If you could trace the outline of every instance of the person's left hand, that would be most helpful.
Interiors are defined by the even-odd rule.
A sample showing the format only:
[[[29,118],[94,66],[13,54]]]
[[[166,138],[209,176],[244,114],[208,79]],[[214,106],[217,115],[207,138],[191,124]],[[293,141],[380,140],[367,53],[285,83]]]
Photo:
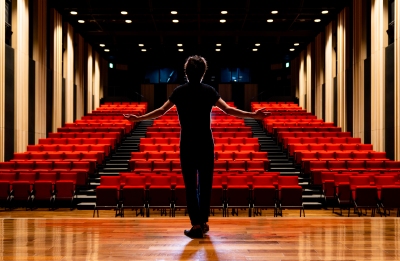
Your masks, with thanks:
[[[123,114],[124,117],[128,120],[132,122],[138,122],[140,121],[139,116],[132,114]]]
[[[266,111],[266,108],[260,108],[262,109],[257,109],[259,110],[255,111],[254,119],[259,120],[263,120],[263,119],[271,114],[271,112]]]

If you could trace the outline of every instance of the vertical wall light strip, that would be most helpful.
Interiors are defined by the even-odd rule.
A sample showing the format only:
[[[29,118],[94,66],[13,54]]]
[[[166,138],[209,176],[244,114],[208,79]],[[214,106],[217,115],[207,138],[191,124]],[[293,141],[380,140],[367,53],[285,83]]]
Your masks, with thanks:
[[[89,44],[87,44],[87,113],[91,113],[92,111],[92,106],[93,96],[92,98],[93,92],[93,61],[92,46]]]
[[[324,33],[321,33],[316,36],[315,41],[315,64],[314,69],[315,67],[315,113],[318,118],[321,119],[323,118],[322,111],[322,86],[324,83],[324,53],[325,55],[324,48],[324,43],[325,39],[324,37]]]
[[[395,100],[394,104],[395,108],[394,117],[394,127],[395,129],[394,134],[395,138],[394,140],[395,144],[394,145],[395,153],[394,160],[400,160],[400,1],[395,1],[395,24],[394,26],[395,30],[394,37],[394,52],[395,56],[394,67],[394,79],[395,81],[394,86]]]
[[[332,27],[333,25],[332,22],[326,26],[325,31],[325,122],[334,122],[333,115],[333,80],[335,73],[334,71],[335,67],[334,65],[336,61],[335,56],[334,58]]]
[[[29,38],[29,0],[14,0],[12,3],[12,22],[13,26],[12,45],[15,51],[15,63],[14,86],[15,90],[14,115],[15,119],[14,132],[15,133],[14,140],[14,152],[25,152],[28,144],[28,90],[29,83],[29,41],[26,40]]]
[[[304,99],[306,92],[306,66],[305,51],[303,51],[300,53],[300,57],[299,76],[299,106],[303,108],[303,109],[306,108],[305,99]]]
[[[94,52],[94,66],[93,71],[94,75],[93,80],[93,87],[94,105],[94,109],[98,108],[99,106],[99,100],[100,82],[100,57],[98,52]]]
[[[65,47],[64,55],[63,66],[65,82],[65,109],[64,107],[65,115],[65,122],[73,122],[74,118],[73,111],[74,113],[74,106],[73,102],[74,92],[74,32],[73,28],[69,23],[65,23],[65,30],[66,28],[65,36],[66,34],[64,49]]]
[[[77,48],[74,53],[76,66],[75,67],[75,83],[77,87],[76,88],[76,113],[75,117],[76,119],[80,119],[84,114],[84,40],[82,36],[78,34],[76,35],[77,47]]]
[[[346,65],[347,61],[346,52],[346,38],[347,34],[346,34],[348,23],[348,8],[344,8],[338,15],[337,30],[337,110],[338,108],[337,117],[338,127],[342,127],[342,131],[347,131],[347,121],[346,110],[347,106],[346,99]]]
[[[312,77],[314,73],[312,69],[313,67],[314,56],[313,51],[313,43],[309,43],[307,47],[306,60],[306,104],[307,112],[312,112],[312,101],[311,103],[312,97],[312,89],[314,81],[313,77]]]
[[[4,141],[5,129],[5,26],[1,26],[0,29],[0,161],[4,161],[4,153],[5,145]],[[0,24],[5,24],[5,0],[0,0]]]
[[[385,151],[385,48],[388,43],[388,38],[386,32],[388,24],[387,13],[387,1],[375,0],[371,0],[371,73],[371,98],[371,141],[376,151]]]

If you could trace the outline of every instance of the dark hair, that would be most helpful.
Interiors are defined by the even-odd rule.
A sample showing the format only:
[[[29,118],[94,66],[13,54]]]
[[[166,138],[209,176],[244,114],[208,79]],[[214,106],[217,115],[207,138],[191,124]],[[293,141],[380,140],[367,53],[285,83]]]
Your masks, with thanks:
[[[201,81],[207,69],[207,64],[206,60],[202,57],[197,55],[192,56],[188,57],[184,65],[184,70],[189,82],[190,81],[195,83]]]

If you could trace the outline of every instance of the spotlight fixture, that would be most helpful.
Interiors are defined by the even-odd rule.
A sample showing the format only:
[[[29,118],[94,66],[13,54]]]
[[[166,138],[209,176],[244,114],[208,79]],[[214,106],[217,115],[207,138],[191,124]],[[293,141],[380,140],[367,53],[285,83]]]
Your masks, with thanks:
[[[83,20],[78,20],[78,23],[85,23],[85,21]]]
[[[99,44],[100,47],[105,47],[105,44]]]
[[[171,21],[174,23],[179,23],[179,20],[175,19]]]
[[[279,12],[276,10],[272,11],[271,10],[271,14],[277,14]]]
[[[227,14],[229,12],[227,11],[221,11],[221,14]]]
[[[144,49],[141,49],[142,52],[146,52],[148,50]]]
[[[178,47],[182,47],[184,45],[180,43],[177,44]]]
[[[221,23],[225,23],[227,21],[225,19],[221,19],[220,22]]]
[[[299,43],[294,43],[294,46],[299,46]]]
[[[111,50],[107,49],[104,49],[105,52],[109,52]]]
[[[132,23],[132,20],[125,20],[126,23]]]
[[[293,48],[288,49],[291,51],[292,51],[296,50]]]
[[[222,46],[222,44],[221,43],[217,43],[216,46]]]
[[[320,13],[324,14],[328,14],[330,12],[328,10],[324,10]]]
[[[257,50],[259,49],[256,48],[252,49],[252,51],[259,51]]]
[[[272,23],[273,21],[273,19],[268,19],[267,21],[268,23]]]
[[[321,19],[315,19],[314,22],[321,22]]]
[[[260,43],[256,43],[255,46],[260,46]]]
[[[215,49],[215,51],[220,52],[221,49]]]
[[[175,15],[179,12],[175,11],[171,11],[172,16],[173,15]]]
[[[122,16],[123,15],[127,15],[129,13],[126,11],[121,11]]]
[[[75,11],[71,11],[70,14],[72,15],[76,15],[79,14]]]
[[[139,47],[143,47],[145,45],[143,44],[138,44]]]
[[[178,49],[179,52],[183,52],[185,50],[183,49]]]

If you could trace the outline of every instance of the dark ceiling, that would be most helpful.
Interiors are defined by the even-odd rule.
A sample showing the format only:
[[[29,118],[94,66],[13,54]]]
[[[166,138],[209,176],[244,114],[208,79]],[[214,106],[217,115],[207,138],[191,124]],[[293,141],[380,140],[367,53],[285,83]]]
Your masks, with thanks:
[[[175,0],[171,1],[161,0],[113,0],[50,0],[50,4],[62,13],[64,19],[72,24],[77,32],[81,33],[87,41],[107,59],[122,63],[145,58],[175,59],[174,57],[185,57],[195,54],[200,54],[204,56],[237,59],[242,61],[250,57],[262,59],[266,59],[272,63],[290,59],[305,47],[337,14],[345,5],[349,5],[352,1],[338,0],[281,0],[277,1],[265,0],[238,0],[234,1],[218,0]],[[322,10],[328,10],[329,14],[322,14]],[[127,11],[128,15],[122,15],[120,11]],[[178,19],[180,23],[173,23],[172,19]],[[77,15],[71,15],[70,11],[76,11]],[[170,11],[177,11],[177,15],[172,15]],[[226,23],[220,23],[220,19],[225,19]],[[273,9],[279,12],[272,15]],[[273,19],[272,23],[267,22],[267,19]],[[314,22],[315,19],[321,19],[321,22]],[[83,19],[86,23],[77,23]],[[227,10],[227,14],[220,13]],[[132,20],[127,24],[125,20]],[[254,46],[257,42],[261,46]],[[100,48],[99,44],[106,44]],[[299,47],[293,44],[300,43]],[[109,53],[103,50],[110,49]],[[176,45],[182,43],[182,47]],[[140,51],[146,48],[146,52]],[[220,48],[220,52],[214,51]],[[143,43],[144,47],[138,45]],[[289,50],[295,48],[294,52]],[[179,52],[181,47],[183,52]],[[221,46],[217,47],[218,42]]]

